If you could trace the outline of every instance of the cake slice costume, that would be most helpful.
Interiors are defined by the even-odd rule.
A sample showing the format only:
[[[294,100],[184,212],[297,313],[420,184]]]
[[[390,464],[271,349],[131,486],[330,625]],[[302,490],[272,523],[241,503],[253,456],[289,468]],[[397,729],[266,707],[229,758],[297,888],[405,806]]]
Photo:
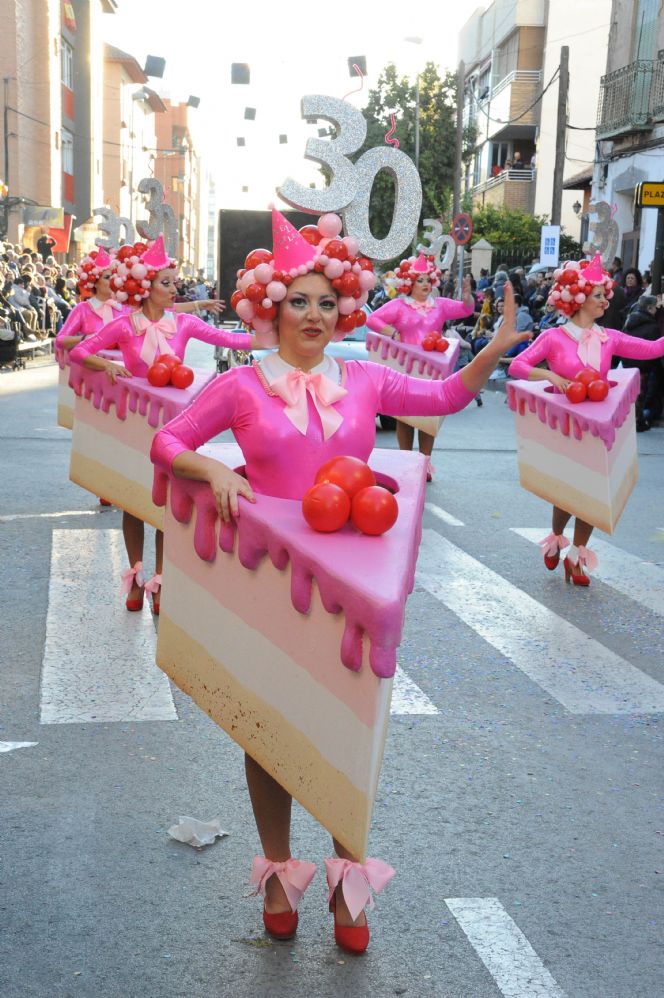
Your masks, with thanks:
[[[325,862],[337,944],[355,953],[365,950],[369,937],[361,909],[395,872],[382,861],[366,858],[370,821],[378,781],[406,598],[412,589],[424,498],[426,462],[419,454],[374,450],[376,414],[437,416],[460,411],[475,395],[459,373],[445,380],[422,380],[370,362],[338,363],[324,352],[324,345],[365,320],[360,308],[374,279],[368,261],[358,257],[356,240],[342,239],[339,218],[324,214],[306,241],[277,211],[273,213],[274,252],[254,251],[240,273],[234,305],[246,321],[264,332],[269,321],[279,334],[279,352],[220,376],[153,439],[154,502],[165,505],[164,595],[156,660],[169,676],[246,750],[247,775],[261,840],[288,834],[291,814],[269,803],[270,825],[256,800],[274,802],[295,796],[333,835],[338,856]],[[315,533],[303,519],[301,500],[323,462],[344,454],[369,462],[379,482],[396,493],[400,518],[384,536],[367,537],[348,524],[333,534]],[[264,922],[269,933],[288,939],[297,929],[297,906],[315,868],[282,854],[255,858],[252,882],[265,899]],[[357,280],[338,287],[340,257]],[[230,428],[237,444],[209,444],[212,437]]]
[[[541,541],[546,568],[555,569],[568,542],[562,532],[571,515],[577,516],[574,541],[565,560],[566,577],[578,585],[589,585],[589,573],[597,564],[597,555],[586,545],[594,526],[612,533],[635,485],[638,472],[637,465],[634,405],[640,386],[638,370],[610,370],[613,356],[646,360],[664,356],[664,337],[654,341],[643,340],[596,324],[613,292],[613,282],[602,268],[599,253],[592,262],[569,263],[554,273],[556,280],[549,300],[569,318],[563,325],[547,329],[510,364],[509,375],[517,380],[507,385],[509,404],[516,413],[519,469],[521,485],[554,505],[552,532]],[[599,380],[608,380],[609,390],[603,401],[570,402],[564,393],[565,386],[576,379],[581,371],[595,371]],[[546,360],[549,373],[536,368]]]

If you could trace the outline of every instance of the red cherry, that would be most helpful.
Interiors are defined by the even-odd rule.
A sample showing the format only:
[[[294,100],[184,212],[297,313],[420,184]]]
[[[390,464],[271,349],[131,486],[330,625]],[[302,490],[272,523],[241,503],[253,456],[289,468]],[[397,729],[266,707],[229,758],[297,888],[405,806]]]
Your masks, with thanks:
[[[353,498],[351,509],[351,518],[354,525],[363,533],[376,536],[384,533],[392,527],[398,518],[398,504],[393,494],[381,486],[375,485],[360,490]]]
[[[351,501],[347,493],[337,485],[329,483],[319,483],[311,487],[305,494],[302,501],[303,516],[310,527],[319,532],[332,532],[338,530],[347,522],[351,507]]]
[[[237,289],[232,295],[230,301],[231,308],[235,309],[239,301],[243,300],[245,296],[243,292]]]
[[[245,290],[245,295],[248,300],[253,303],[259,303],[266,297],[266,290],[264,285],[257,283],[252,283]]]
[[[124,290],[130,295],[136,294],[141,289],[141,285],[133,278],[128,278],[124,284]]]
[[[180,363],[171,371],[171,382],[174,387],[180,389],[184,389],[190,386],[194,380],[194,372],[191,368]]]
[[[273,255],[268,249],[258,248],[249,253],[245,261],[245,267],[247,271],[253,269],[261,263],[266,263],[271,262]]]
[[[340,315],[336,325],[335,330],[345,334],[350,332],[356,328],[355,315],[355,311],[349,315]]]
[[[565,394],[567,398],[570,402],[575,404],[583,402],[587,396],[587,390],[585,384],[579,381],[573,381],[568,387]]]
[[[276,316],[277,312],[277,307],[273,303],[270,307],[265,307],[261,304],[255,304],[255,317],[269,321],[273,320]]]
[[[449,347],[449,343],[446,339],[442,337],[436,341],[435,346],[435,350],[442,353],[446,351]]]
[[[161,363],[156,363],[148,368],[147,375],[147,379],[152,386],[156,387],[165,387],[169,382],[171,373],[166,365]]]
[[[583,383],[587,389],[591,382],[597,381],[600,377],[599,372],[590,368],[584,368],[576,375],[574,380]]]
[[[158,359],[158,363],[167,367],[170,373],[171,372],[183,363],[180,358],[174,355],[168,354],[161,354]]]
[[[312,245],[317,246],[320,242],[322,238],[322,235],[316,225],[306,225],[299,229],[299,232],[306,241]]]
[[[324,251],[327,256],[332,259],[337,259],[344,262],[348,256],[348,250],[345,244],[341,240],[333,239],[326,244]]]
[[[315,484],[329,483],[339,486],[352,498],[358,491],[369,486],[375,485],[376,481],[373,471],[366,463],[353,456],[338,456],[324,463],[316,474]]]
[[[132,246],[124,245],[118,250],[117,255],[117,259],[122,262],[130,256],[134,255],[134,247]]]
[[[360,289],[360,284],[358,275],[350,271],[343,274],[338,280],[340,285],[339,289],[342,295],[347,296],[354,296]]]
[[[598,379],[591,382],[587,387],[587,392],[589,400],[593,402],[601,402],[607,397],[609,390],[609,386],[608,382],[602,379]]]
[[[372,261],[368,258],[363,256],[359,256],[356,261],[358,263],[362,270],[368,270],[373,271],[373,265]]]
[[[425,336],[421,344],[422,348],[426,351],[433,351],[436,347],[436,341],[435,337],[429,334],[430,335]]]

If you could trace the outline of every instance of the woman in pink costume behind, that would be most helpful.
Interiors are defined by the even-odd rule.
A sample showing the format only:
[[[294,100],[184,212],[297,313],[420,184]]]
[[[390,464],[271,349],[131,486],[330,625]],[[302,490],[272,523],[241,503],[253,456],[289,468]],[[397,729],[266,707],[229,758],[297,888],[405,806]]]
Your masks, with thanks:
[[[323,240],[310,246],[277,211],[273,213],[274,257],[255,268],[246,287],[258,280],[273,303],[279,347],[256,364],[227,372],[205,388],[192,404],[154,437],[152,461],[178,476],[208,482],[216,499],[220,517],[226,522],[240,515],[239,496],[252,503],[255,493],[300,500],[323,462],[337,455],[354,455],[366,462],[374,446],[376,414],[445,414],[459,411],[472,401],[507,348],[525,338],[507,321],[492,342],[461,372],[442,382],[412,378],[377,364],[353,360],[343,365],[324,352],[329,341],[342,339],[351,306],[331,283],[338,268],[329,267],[328,245],[335,241],[335,261],[342,255],[356,275],[365,274],[355,293],[357,305],[373,284],[373,274],[357,260],[357,242],[351,237],[341,238],[341,220],[335,215],[323,215],[317,224]],[[279,938],[290,938],[297,929],[297,905],[314,874],[316,866],[290,858],[291,796],[249,756],[245,756],[247,781],[264,856],[255,858],[252,881],[264,898],[263,918],[267,931]],[[363,908],[370,895],[370,886],[380,891],[395,872],[380,860],[370,859],[361,865],[335,840],[336,858],[325,861],[337,944],[351,952],[364,952],[370,937]],[[196,454],[196,449],[223,430],[232,429],[246,459],[246,479],[219,462]]]
[[[139,263],[129,266],[120,261],[112,280],[117,295],[133,299],[132,304],[140,306],[135,311],[122,315],[76,346],[71,353],[71,361],[82,364],[91,370],[104,371],[113,383],[119,378],[146,377],[148,369],[160,355],[171,354],[183,359],[188,339],[193,338],[217,346],[248,350],[257,343],[254,337],[246,333],[231,333],[213,328],[196,316],[176,315],[171,311],[176,293],[176,262],[165,254],[163,239],[161,235],[151,248],[142,253]],[[126,606],[129,611],[142,610],[144,591],[151,593],[154,613],[159,614],[162,563],[163,559],[163,533],[156,531],[156,568],[154,576],[145,583],[143,575],[144,522],[124,510],[123,517],[123,533],[130,566],[123,574],[123,591],[127,593]],[[123,355],[123,364],[97,356],[98,352],[118,347]]]
[[[470,278],[464,279],[462,301],[440,297],[435,298],[431,296],[432,289],[440,284],[440,274],[431,257],[420,254],[418,258],[413,257],[402,261],[397,274],[398,286],[403,295],[384,304],[368,317],[367,326],[375,332],[398,339],[402,342],[419,346],[430,332],[441,332],[445,321],[466,317],[474,312],[475,302],[470,290]],[[401,450],[413,450],[415,428],[397,419],[397,439]],[[418,429],[418,448],[421,453],[430,458],[434,443],[434,437]],[[431,480],[434,468],[429,462],[427,478]]]
[[[563,325],[547,329],[511,363],[508,374],[515,379],[548,381],[563,393],[583,368],[597,370],[601,378],[607,379],[614,356],[640,360],[648,360],[664,356],[664,337],[652,342],[597,325],[597,321],[604,313],[613,294],[614,280],[602,269],[600,257],[597,253],[593,261],[569,262],[554,273],[555,280],[548,301],[569,318]],[[586,547],[594,527],[577,517],[575,521],[573,542],[564,561],[566,576],[576,585],[588,586],[590,581],[588,573],[597,565],[597,555]],[[546,567],[553,571],[559,563],[560,553],[569,543],[562,534],[572,514],[554,506],[552,520],[552,533],[541,542]],[[536,367],[544,361],[548,369]]]

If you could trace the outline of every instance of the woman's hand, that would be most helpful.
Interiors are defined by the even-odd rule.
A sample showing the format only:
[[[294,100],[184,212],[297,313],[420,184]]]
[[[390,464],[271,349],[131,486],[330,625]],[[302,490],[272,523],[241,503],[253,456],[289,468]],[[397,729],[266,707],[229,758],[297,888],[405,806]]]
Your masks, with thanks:
[[[133,378],[132,372],[122,365],[108,361],[104,369],[111,384],[115,384],[119,378]]]
[[[213,493],[219,515],[224,523],[231,523],[232,519],[239,516],[239,508],[238,497],[242,496],[251,502],[255,502],[254,494],[247,480],[233,471],[228,467],[219,462],[215,462],[208,472],[207,479]]]
[[[511,283],[506,282],[504,292],[504,306],[503,319],[491,340],[492,346],[500,351],[500,356],[505,355],[512,347],[528,340],[532,337],[532,331],[516,332],[516,311],[514,301],[514,293]]]
[[[546,371],[546,379],[553,385],[558,388],[561,393],[565,393],[567,389],[572,383],[572,381],[551,371]]]
[[[206,300],[198,301],[198,310],[203,310],[211,313],[215,315],[221,314],[226,308],[226,304],[225,300],[215,299],[210,299]]]

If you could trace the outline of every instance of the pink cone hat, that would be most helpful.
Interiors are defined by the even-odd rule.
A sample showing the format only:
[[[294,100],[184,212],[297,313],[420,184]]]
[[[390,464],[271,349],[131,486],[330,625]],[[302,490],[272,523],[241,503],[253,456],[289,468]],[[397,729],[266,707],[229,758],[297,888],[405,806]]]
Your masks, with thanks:
[[[427,274],[429,268],[427,259],[424,253],[420,253],[418,258],[412,267],[412,271],[416,273],[422,273]]]
[[[169,267],[172,261],[168,256],[165,251],[163,235],[160,234],[152,245],[141,256],[141,262],[153,270],[158,271]]]
[[[318,247],[311,245],[277,209],[273,207],[272,212],[273,246],[273,264],[275,269],[289,273],[292,269],[308,265],[318,254]]]
[[[98,267],[104,270],[110,266],[112,261],[110,257],[106,251],[104,247],[99,247],[94,263],[95,263],[95,267]]]
[[[588,267],[587,267],[580,272],[587,282],[594,284],[600,284],[604,282],[605,277],[602,266],[601,254],[598,251]]]

